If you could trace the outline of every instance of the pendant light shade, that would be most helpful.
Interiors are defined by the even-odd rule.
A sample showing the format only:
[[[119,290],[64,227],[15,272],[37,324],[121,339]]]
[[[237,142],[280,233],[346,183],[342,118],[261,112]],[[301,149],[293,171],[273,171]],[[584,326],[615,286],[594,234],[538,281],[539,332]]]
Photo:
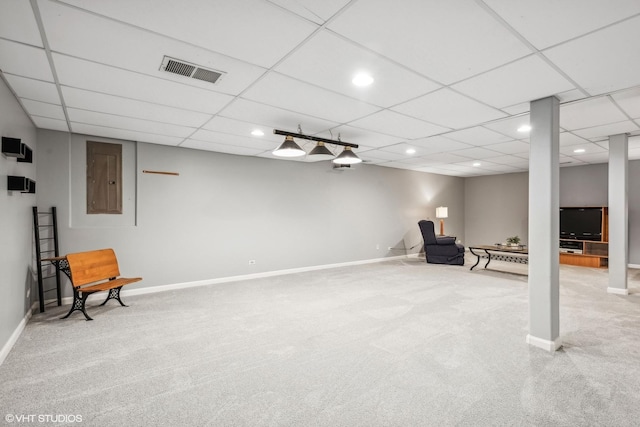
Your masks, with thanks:
[[[324,142],[321,141],[317,143],[317,145],[309,152],[309,156],[314,156],[314,157],[323,159],[324,158],[333,158],[334,156],[332,152],[325,146]]]
[[[344,165],[345,164],[349,165],[359,163],[363,161],[352,151],[350,146],[346,146],[341,154],[333,160],[333,163]]]
[[[275,149],[272,153],[276,156],[281,157],[298,157],[303,156],[307,153],[294,141],[292,136],[287,135],[284,140],[282,144]]]

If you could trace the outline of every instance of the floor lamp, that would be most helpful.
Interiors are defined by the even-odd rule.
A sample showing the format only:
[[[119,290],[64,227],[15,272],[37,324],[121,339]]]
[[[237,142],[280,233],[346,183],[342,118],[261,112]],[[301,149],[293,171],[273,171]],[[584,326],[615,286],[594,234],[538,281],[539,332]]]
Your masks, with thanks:
[[[444,218],[448,218],[448,209],[449,208],[440,206],[436,208],[436,218],[440,219],[440,236],[444,236]]]

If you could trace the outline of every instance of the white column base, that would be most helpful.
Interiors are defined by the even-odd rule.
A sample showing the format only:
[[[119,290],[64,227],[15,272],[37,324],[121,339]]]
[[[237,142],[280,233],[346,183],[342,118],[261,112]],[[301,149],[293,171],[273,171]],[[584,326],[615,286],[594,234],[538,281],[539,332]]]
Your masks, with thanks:
[[[560,337],[557,338],[553,341],[551,341],[532,336],[529,333],[526,338],[526,342],[530,345],[552,352],[557,351],[562,345],[562,341]]]
[[[626,288],[616,288],[608,287],[607,289],[607,293],[621,295],[629,295],[629,290]]]

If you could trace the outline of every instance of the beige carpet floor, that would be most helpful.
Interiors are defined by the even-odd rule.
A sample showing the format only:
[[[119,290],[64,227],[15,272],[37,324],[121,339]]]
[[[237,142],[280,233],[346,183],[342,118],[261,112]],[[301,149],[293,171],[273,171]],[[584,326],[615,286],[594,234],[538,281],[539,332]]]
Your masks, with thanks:
[[[640,271],[629,270],[630,296],[607,295],[607,270],[561,266],[561,337],[565,346],[554,354],[526,345],[528,310],[526,274],[526,266],[492,262],[493,267],[511,269],[512,273],[468,269],[472,264],[460,267],[425,264],[423,259],[407,259],[200,287],[124,298],[131,307],[123,308],[113,301],[101,308],[102,297],[89,298],[89,312],[95,320],[88,323],[78,311],[66,320],[58,320],[70,307],[55,307],[33,317],[0,369],[0,425],[165,426],[639,426],[640,418]],[[55,422],[17,422],[15,415],[60,416]]]

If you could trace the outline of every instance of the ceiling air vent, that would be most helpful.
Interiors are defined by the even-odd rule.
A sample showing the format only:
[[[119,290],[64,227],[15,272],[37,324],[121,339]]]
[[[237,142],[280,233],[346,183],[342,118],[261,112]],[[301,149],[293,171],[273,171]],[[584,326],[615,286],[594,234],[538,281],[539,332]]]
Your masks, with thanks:
[[[180,60],[166,56],[164,56],[160,69],[167,72],[215,84],[226,73],[206,68]]]

